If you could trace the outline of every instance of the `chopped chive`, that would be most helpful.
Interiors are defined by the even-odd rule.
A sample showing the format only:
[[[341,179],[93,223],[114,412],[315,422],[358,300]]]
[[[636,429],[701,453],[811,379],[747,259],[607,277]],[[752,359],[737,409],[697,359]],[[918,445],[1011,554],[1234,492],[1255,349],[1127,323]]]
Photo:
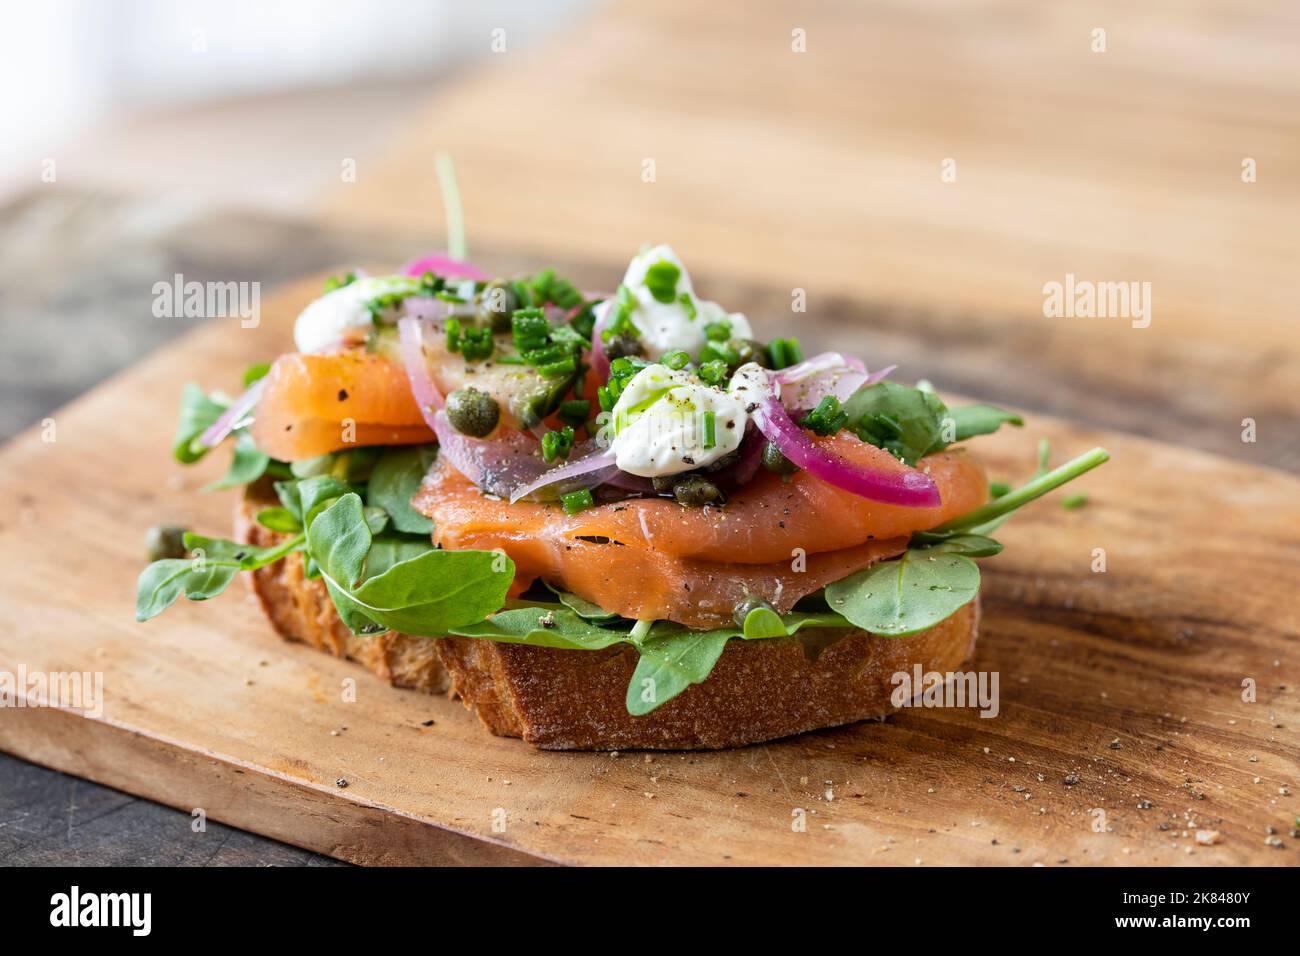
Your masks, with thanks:
[[[590,413],[590,401],[583,399],[574,399],[562,402],[558,410],[558,415],[561,421],[576,428],[585,425]]]
[[[704,412],[703,416],[704,428],[704,435],[703,448],[707,450],[716,447],[716,412],[709,410]]]
[[[686,366],[690,360],[690,354],[683,350],[675,350],[667,353],[661,357],[660,361],[669,368],[673,370],[680,370]]]
[[[574,429],[567,425],[562,430],[546,432],[541,441],[543,459],[548,465],[558,458],[567,459],[574,443]]]
[[[1063,498],[1061,502],[1061,508],[1068,510],[1073,510],[1081,507],[1087,503],[1088,498],[1086,494],[1082,493],[1076,493]]]
[[[676,286],[681,274],[680,268],[675,264],[667,260],[660,260],[652,265],[647,269],[644,282],[646,287],[658,302],[666,304],[673,302],[676,297]]]
[[[460,347],[460,338],[461,324],[459,320],[454,318],[449,318],[446,323],[446,347],[449,352],[458,352]]]
[[[774,370],[778,370],[789,367],[803,361],[803,357],[800,345],[797,338],[792,337],[784,339],[774,339],[767,347],[771,366]]]
[[[726,379],[728,364],[723,360],[714,360],[704,362],[697,371],[698,377],[707,384],[716,386]]]
[[[698,315],[698,311],[692,296],[686,292],[682,292],[678,300],[683,307],[690,321],[694,321]]]
[[[704,327],[707,338],[712,341],[721,342],[726,342],[730,340],[732,336],[732,325],[730,321],[723,319],[715,322],[707,323]]]
[[[572,515],[594,506],[594,499],[589,489],[582,489],[561,495],[561,502],[566,513]]]

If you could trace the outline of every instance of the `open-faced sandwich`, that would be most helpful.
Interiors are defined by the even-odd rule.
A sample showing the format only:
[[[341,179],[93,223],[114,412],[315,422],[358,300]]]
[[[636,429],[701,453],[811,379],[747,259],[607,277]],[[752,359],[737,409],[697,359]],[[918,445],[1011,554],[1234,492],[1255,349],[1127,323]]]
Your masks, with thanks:
[[[1100,448],[994,497],[979,460],[960,443],[1020,418],[986,404],[948,408],[925,382],[911,388],[838,351],[805,357],[796,338],[757,340],[746,317],[698,296],[678,256],[661,244],[636,254],[613,295],[587,295],[551,271],[494,281],[461,260],[431,256],[392,276],[340,278],[302,312],[294,332],[298,351],[246,372],[244,394],[232,400],[187,386],[174,450],[178,460],[191,463],[230,438],[234,463],[218,487],[243,487],[234,542],[164,528],[153,535],[156,561],[140,575],[137,617],[147,621],[184,594],[193,601],[214,597],[242,570],[280,634],[363,662],[398,685],[459,695],[492,732],[559,749],[727,747],[861,720],[889,713],[896,672],[956,670],[973,652],[979,618],[979,559],[1002,550],[990,534],[1013,510],[1106,460]]]

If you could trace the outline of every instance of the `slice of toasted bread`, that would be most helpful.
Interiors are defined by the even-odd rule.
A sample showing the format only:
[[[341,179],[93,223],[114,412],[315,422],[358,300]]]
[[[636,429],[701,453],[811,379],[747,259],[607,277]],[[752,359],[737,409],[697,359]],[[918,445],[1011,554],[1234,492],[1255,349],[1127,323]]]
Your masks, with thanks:
[[[973,654],[979,619],[978,599],[938,625],[908,638],[885,638],[854,630],[806,631],[818,645],[796,639],[730,640],[709,678],[644,716],[632,716],[626,711],[626,693],[638,659],[635,649],[625,644],[599,651],[562,650],[455,637],[437,640],[438,652],[451,674],[453,689],[494,735],[518,737],[541,748],[563,750],[655,749],[709,749],[739,746],[885,715],[895,709],[891,702],[895,672],[911,673],[918,663],[924,672],[955,670]]]
[[[357,661],[396,686],[443,694],[450,686],[449,675],[439,658],[432,639],[391,632],[370,636],[353,635],[339,617],[322,580],[305,578],[303,555],[294,552],[284,560],[246,575],[254,594],[277,632],[287,640],[302,642],[340,657]],[[270,483],[265,481],[250,486],[235,512],[235,540],[258,546],[268,546],[283,540],[285,536],[259,525],[255,519],[259,510],[279,503]]]
[[[295,554],[249,575],[252,591],[281,636],[359,662],[396,686],[438,693],[453,689],[493,735],[521,738],[539,748],[560,750],[709,749],[739,746],[886,715],[892,711],[893,675],[920,664],[923,671],[952,671],[973,653],[979,618],[978,599],[935,627],[907,638],[885,638],[853,630],[806,630],[802,639],[731,640],[709,677],[647,715],[636,717],[626,712],[626,692],[638,660],[635,650],[625,644],[600,651],[561,650],[455,637],[432,639],[391,632],[361,638],[342,623],[322,581],[305,578],[302,555]],[[273,545],[284,537],[256,523],[256,512],[277,502],[269,482],[251,486],[236,513],[236,539],[259,546]]]

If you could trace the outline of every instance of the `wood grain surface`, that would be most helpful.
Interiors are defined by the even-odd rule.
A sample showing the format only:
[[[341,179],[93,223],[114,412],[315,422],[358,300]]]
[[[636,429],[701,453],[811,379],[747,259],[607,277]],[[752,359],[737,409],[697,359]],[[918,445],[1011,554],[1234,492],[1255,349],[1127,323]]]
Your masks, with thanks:
[[[347,860],[366,862],[754,863],[1295,864],[1298,844],[1289,834],[1300,809],[1295,595],[1300,587],[1300,478],[1152,441],[1034,416],[1026,430],[979,441],[995,477],[1025,478],[1040,434],[1052,438],[1058,459],[1103,443],[1115,459],[1083,482],[1090,503],[1074,512],[1040,501],[1005,527],[1006,553],[985,563],[985,621],[974,667],[1000,674],[1000,714],[987,720],[968,710],[910,710],[890,719],[722,753],[589,755],[545,753],[485,734],[456,701],[387,688],[353,665],[277,640],[238,587],[209,604],[181,604],[147,626],[134,624],[131,607],[144,527],[165,520],[220,533],[230,525],[231,497],[195,493],[225,462],[181,470],[168,455],[175,396],[187,378],[231,388],[242,366],[285,347],[291,318],[319,287],[314,280],[266,303],[259,329],[215,321],[55,414],[56,441],[29,430],[0,452],[0,493],[18,505],[0,520],[0,668],[104,673],[104,719],[44,707],[0,710],[0,750]],[[1220,832],[1217,845],[1196,845],[1197,828]],[[1106,552],[1106,572],[1092,572],[1097,547]],[[798,810],[807,811],[806,833],[791,829]],[[1255,702],[1242,700],[1246,678],[1258,688]]]

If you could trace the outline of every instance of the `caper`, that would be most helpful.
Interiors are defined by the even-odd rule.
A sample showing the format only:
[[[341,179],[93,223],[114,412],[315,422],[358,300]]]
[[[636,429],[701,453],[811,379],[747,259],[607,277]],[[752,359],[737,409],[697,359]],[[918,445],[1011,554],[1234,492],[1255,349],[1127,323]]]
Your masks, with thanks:
[[[147,557],[150,562],[171,558],[184,558],[188,552],[183,540],[186,529],[181,527],[169,525],[157,525],[150,528],[146,535],[145,544]]]
[[[510,332],[512,325],[512,315],[519,307],[518,297],[510,284],[497,280],[488,284],[481,292],[477,313],[477,318],[482,326],[491,328],[494,333]]]
[[[737,462],[740,458],[740,449],[738,448],[714,461],[700,469],[707,473],[715,473],[729,468]]]
[[[731,344],[739,356],[739,365],[753,362],[764,368],[770,368],[770,363],[766,348],[762,343],[752,339],[735,339]]]
[[[762,454],[762,464],[767,470],[780,475],[792,475],[800,469],[792,462],[771,442],[767,442],[764,446]]]
[[[632,336],[619,334],[613,336],[604,345],[606,356],[611,360],[622,357],[635,356],[641,356],[645,354],[640,340]]]
[[[759,608],[765,608],[775,613],[775,608],[767,601],[755,595],[748,595],[736,604],[733,610],[733,619],[737,626],[743,628],[745,620],[750,612]]]
[[[667,494],[672,493],[674,487],[683,476],[680,474],[660,476],[653,476],[651,479],[652,486],[655,492],[662,494]]]
[[[701,507],[708,504],[723,502],[723,494],[717,486],[706,478],[698,474],[686,474],[672,486],[672,492],[678,503],[691,507]]]
[[[496,428],[500,417],[500,409],[496,400],[489,395],[471,386],[451,392],[446,398],[446,410],[449,421],[455,429],[463,434],[477,438],[484,438]]]

